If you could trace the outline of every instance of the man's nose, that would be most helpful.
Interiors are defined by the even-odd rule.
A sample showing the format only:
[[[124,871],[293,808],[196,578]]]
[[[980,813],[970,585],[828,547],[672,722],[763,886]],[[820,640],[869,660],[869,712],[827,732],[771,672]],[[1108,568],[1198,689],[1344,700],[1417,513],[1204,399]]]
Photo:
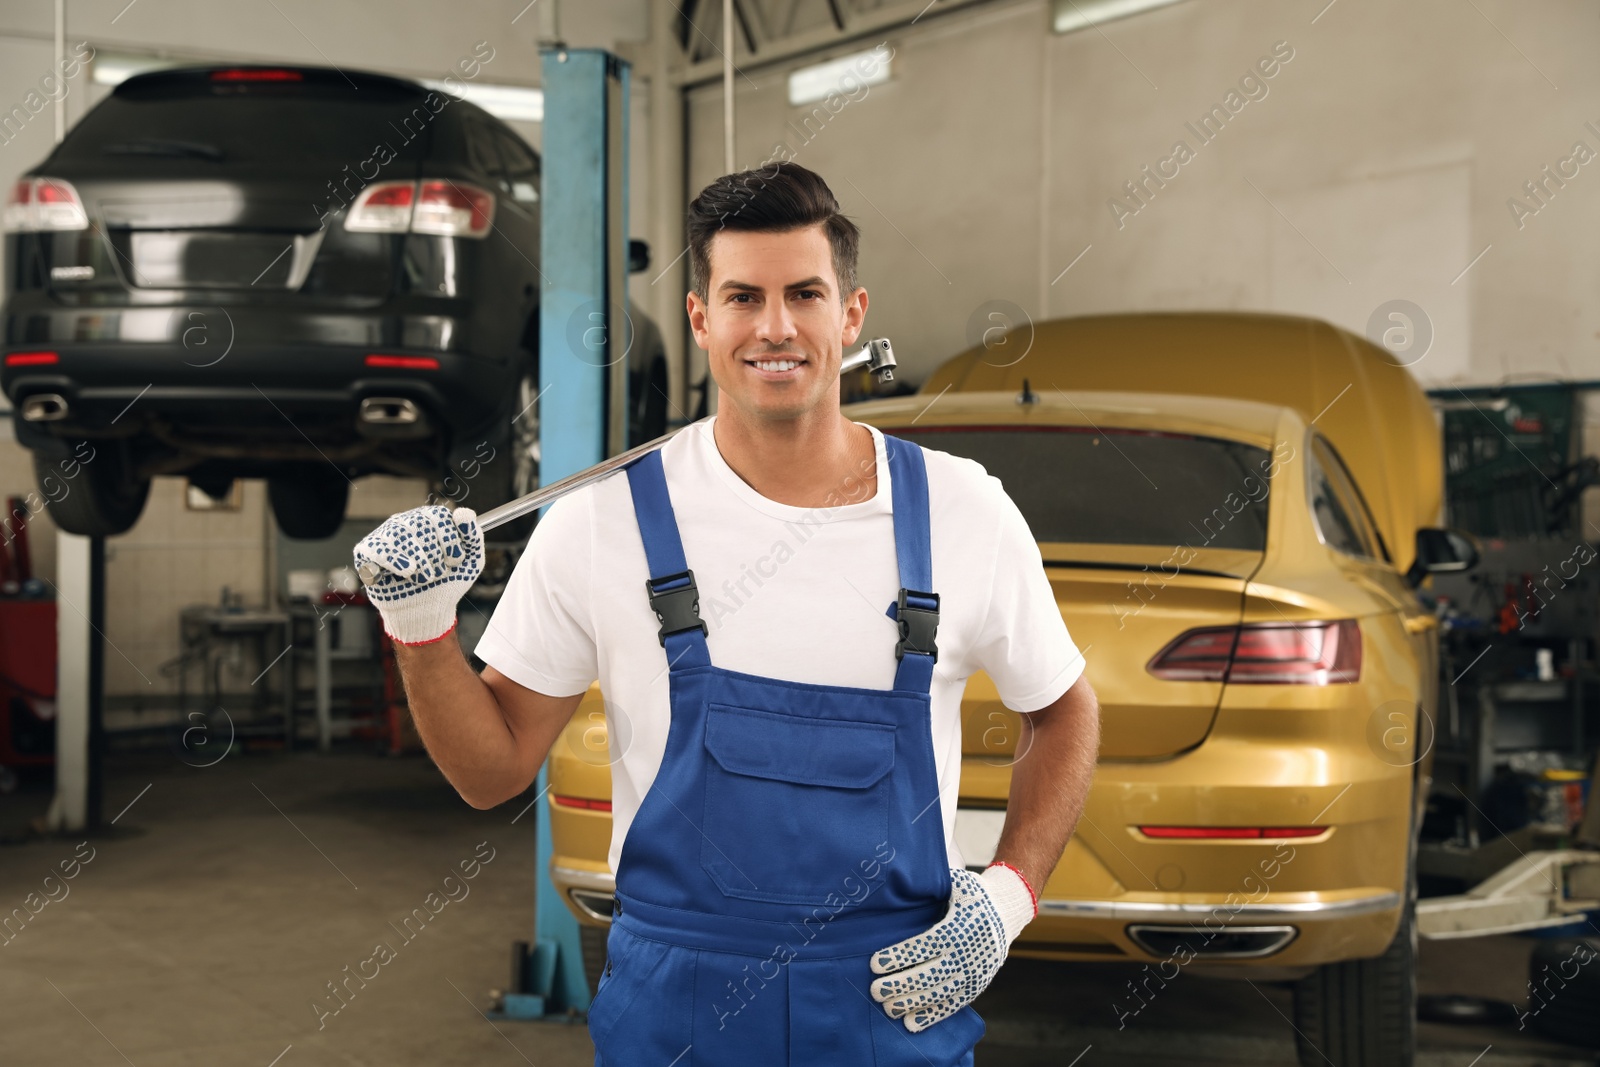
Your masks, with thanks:
[[[786,299],[765,304],[756,324],[757,338],[768,344],[785,344],[798,335],[793,316],[788,309]]]

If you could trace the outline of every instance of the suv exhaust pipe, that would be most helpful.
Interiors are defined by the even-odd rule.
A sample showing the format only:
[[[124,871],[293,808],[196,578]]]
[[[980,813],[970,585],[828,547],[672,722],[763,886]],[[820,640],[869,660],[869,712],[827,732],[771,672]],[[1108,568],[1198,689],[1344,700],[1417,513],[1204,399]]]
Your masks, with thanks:
[[[407,426],[419,422],[422,417],[421,411],[413,401],[405,398],[389,397],[368,397],[361,401],[358,418],[362,424],[377,426]]]
[[[426,413],[415,401],[403,397],[373,396],[360,400],[356,425],[362,436],[372,440],[405,440],[427,438],[433,431]]]
[[[21,414],[24,421],[33,422],[43,422],[56,421],[66,418],[69,412],[69,406],[65,398],[58,394],[47,393],[33,395],[24,399],[21,405]]]

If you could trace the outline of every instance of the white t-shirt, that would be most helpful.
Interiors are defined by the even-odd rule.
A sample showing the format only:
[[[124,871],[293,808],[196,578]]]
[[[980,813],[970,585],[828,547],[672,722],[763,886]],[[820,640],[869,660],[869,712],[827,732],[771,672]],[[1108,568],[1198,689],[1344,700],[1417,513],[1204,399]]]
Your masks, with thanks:
[[[892,491],[883,434],[872,426],[877,468],[876,492],[866,500],[862,481],[833,508],[803,508],[768,500],[740,478],[724,460],[711,434],[712,417],[675,435],[660,452],[688,568],[694,571],[711,664],[719,668],[791,681],[881,689],[895,685],[897,625],[886,613],[900,590],[892,522]],[[537,525],[475,650],[481,659],[526,688],[552,696],[580,694],[599,678],[611,748],[613,834],[608,859],[615,873],[627,831],[662,761],[670,719],[668,662],[646,594],[647,562],[625,471],[618,471],[554,501]],[[1058,699],[1080,677],[1085,664],[1066,628],[1026,521],[997,479],[972,460],[925,448],[934,592],[939,593],[938,655],[931,688],[931,729],[949,865],[964,866],[953,836],[961,763],[960,703],[968,676],[981,669],[991,677],[1005,706],[1018,712],[1037,711]]]

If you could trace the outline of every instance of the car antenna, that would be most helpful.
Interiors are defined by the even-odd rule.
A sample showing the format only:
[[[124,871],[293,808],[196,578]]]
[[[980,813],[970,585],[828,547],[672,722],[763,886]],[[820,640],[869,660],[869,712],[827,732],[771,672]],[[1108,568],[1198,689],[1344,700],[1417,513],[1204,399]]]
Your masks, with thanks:
[[[1032,392],[1030,388],[1028,379],[1024,378],[1022,384],[1022,390],[1016,401],[1021,404],[1034,404],[1038,403],[1039,399],[1038,395]]]

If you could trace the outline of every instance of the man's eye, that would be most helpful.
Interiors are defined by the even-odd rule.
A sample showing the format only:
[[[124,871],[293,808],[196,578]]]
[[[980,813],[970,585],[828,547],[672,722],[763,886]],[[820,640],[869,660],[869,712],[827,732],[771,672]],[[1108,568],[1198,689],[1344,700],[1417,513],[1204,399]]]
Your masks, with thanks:
[[[821,294],[813,290],[798,291],[800,292],[796,295],[808,295],[814,297],[820,297]]]

